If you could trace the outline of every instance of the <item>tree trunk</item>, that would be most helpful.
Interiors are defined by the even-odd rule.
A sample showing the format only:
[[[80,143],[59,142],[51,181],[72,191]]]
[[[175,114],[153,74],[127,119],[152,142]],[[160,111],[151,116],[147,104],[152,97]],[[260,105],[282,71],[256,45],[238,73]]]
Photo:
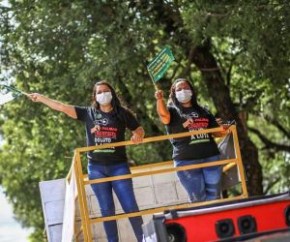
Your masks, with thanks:
[[[213,56],[209,50],[209,44],[208,46],[198,47],[194,48],[191,56],[192,60],[191,61],[198,67],[202,74],[203,80],[205,83],[221,118],[225,120],[235,120],[237,124],[237,129],[239,140],[242,158],[244,166],[246,172],[247,184],[249,195],[259,195],[263,194],[262,179],[263,181],[262,173],[262,169],[258,159],[258,152],[257,148],[253,142],[249,138],[247,132],[247,125],[245,120],[241,119],[231,99],[229,90],[225,83],[223,79],[219,68]]]

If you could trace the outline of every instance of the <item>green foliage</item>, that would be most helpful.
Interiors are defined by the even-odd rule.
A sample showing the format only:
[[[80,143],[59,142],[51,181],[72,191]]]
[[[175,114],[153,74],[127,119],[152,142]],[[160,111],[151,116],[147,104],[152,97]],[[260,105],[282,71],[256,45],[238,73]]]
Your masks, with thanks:
[[[290,161],[289,152],[277,152],[277,148],[274,146],[267,146],[267,143],[262,142],[256,134],[251,134],[252,138],[254,142],[258,145],[259,149],[260,161],[263,167],[264,179],[264,185],[266,193],[277,193],[289,190],[290,179],[289,181],[290,167]],[[266,121],[264,117],[253,116],[249,120],[249,127],[259,128],[259,130],[263,131],[263,135],[267,135],[268,141],[273,141],[277,140],[280,145],[289,144],[289,140],[281,134],[275,125],[271,125],[270,123]],[[284,127],[288,127],[287,126],[286,122]],[[283,123],[283,120],[280,122]],[[288,124],[289,126],[289,119]],[[280,178],[283,177],[283,179]]]
[[[1,81],[11,76],[19,89],[29,92],[39,92],[66,103],[81,105],[89,105],[93,83],[99,79],[107,79],[115,86],[118,93],[122,95],[125,104],[134,111],[146,130],[146,136],[160,135],[166,133],[155,112],[154,88],[146,70],[146,64],[160,49],[169,44],[177,61],[159,83],[167,95],[172,79],[181,76],[190,79],[198,91],[200,100],[215,110],[212,99],[203,81],[203,77],[192,63],[189,52],[196,46],[208,45],[221,71],[223,79],[230,91],[231,98],[238,109],[248,113],[248,126],[256,128],[275,144],[283,143],[289,146],[290,115],[289,82],[290,73],[289,64],[290,48],[289,11],[290,7],[288,1],[279,0],[251,1],[152,1],[85,1],[25,0],[19,1],[11,0],[8,7],[0,6]],[[0,181],[13,205],[15,214],[24,226],[36,228],[30,241],[43,241],[43,222],[38,185],[40,181],[65,177],[69,169],[74,148],[85,146],[83,125],[63,115],[52,111],[42,105],[33,103],[23,97],[0,108],[0,133],[4,140],[1,146],[0,161]],[[256,134],[252,133],[251,137],[259,148],[261,162],[264,168],[264,189],[270,193],[278,192],[289,187],[289,151],[283,150],[263,149],[264,144]],[[128,156],[138,164],[170,159],[171,149],[168,141],[158,144],[133,146],[128,148]]]

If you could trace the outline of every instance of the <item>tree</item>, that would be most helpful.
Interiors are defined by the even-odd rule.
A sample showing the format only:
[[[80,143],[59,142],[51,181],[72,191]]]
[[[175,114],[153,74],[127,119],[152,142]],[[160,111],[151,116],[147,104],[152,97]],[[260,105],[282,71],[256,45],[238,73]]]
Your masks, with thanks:
[[[166,1],[158,0],[144,1],[44,1],[10,1],[10,6],[0,7],[1,55],[1,68],[2,80],[8,74],[15,79],[15,85],[26,91],[37,91],[64,102],[81,105],[90,104],[91,87],[98,78],[110,80],[127,104],[136,112],[149,136],[162,134],[164,130],[156,115],[153,95],[154,89],[145,67],[147,62],[165,45],[170,45],[177,60],[166,77],[159,81],[160,87],[167,91],[172,79],[181,76],[191,80],[205,103],[218,113],[225,120],[236,120],[243,159],[248,177],[248,188],[251,195],[263,194],[263,184],[264,191],[271,192],[277,183],[275,179],[271,181],[268,171],[279,161],[281,172],[285,172],[285,176],[279,177],[280,186],[287,187],[289,167],[289,84],[289,53],[290,47],[289,15],[289,3],[285,1],[231,1],[230,5],[227,1]],[[74,147],[84,146],[83,127],[61,114],[56,113],[38,104],[33,104],[24,98],[20,98],[16,101],[1,107],[0,131],[4,138],[0,156],[0,179],[3,186],[18,218],[24,225],[37,228],[33,236],[34,241],[41,241],[43,225],[38,187],[39,181],[64,177],[69,169]],[[171,148],[167,142],[159,148],[151,147],[129,149],[129,157],[141,163],[170,159]],[[280,153],[273,160],[273,152]],[[264,183],[261,164],[264,168]]]

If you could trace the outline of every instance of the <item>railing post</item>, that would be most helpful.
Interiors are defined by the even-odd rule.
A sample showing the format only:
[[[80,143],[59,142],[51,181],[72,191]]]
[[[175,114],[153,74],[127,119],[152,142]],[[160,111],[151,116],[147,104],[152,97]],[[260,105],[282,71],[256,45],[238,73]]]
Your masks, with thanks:
[[[91,242],[92,240],[92,234],[88,209],[86,196],[85,187],[82,170],[80,155],[78,151],[75,151],[75,157],[74,155],[75,163],[76,180],[78,192],[78,198],[82,223],[84,239],[85,242]]]
[[[236,155],[238,171],[239,176],[240,175],[242,190],[242,194],[244,197],[248,197],[247,185],[246,184],[246,179],[244,167],[242,161],[241,153],[240,150],[239,141],[238,139],[236,126],[235,125],[230,128],[232,130],[233,134],[234,143],[234,147]]]

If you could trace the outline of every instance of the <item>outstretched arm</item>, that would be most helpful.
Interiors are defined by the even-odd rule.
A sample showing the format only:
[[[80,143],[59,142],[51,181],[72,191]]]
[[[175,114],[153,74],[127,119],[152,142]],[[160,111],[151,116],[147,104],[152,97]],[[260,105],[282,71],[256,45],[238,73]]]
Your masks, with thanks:
[[[50,108],[57,111],[65,113],[65,114],[74,119],[78,118],[77,117],[76,112],[74,106],[65,104],[49,98],[38,93],[31,93],[33,94],[28,94],[28,97],[34,102],[39,102],[44,104]]]
[[[157,101],[157,111],[161,121],[164,124],[169,124],[170,120],[170,114],[167,108],[163,98],[163,91],[161,90],[157,90],[155,93],[155,97]]]

